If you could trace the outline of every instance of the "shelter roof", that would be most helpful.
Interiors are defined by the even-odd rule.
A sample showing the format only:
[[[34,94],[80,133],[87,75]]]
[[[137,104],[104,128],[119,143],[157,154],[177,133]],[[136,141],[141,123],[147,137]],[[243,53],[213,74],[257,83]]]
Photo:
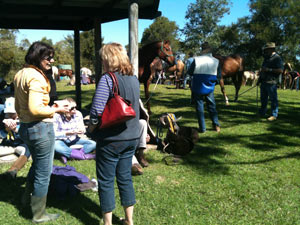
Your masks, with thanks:
[[[77,29],[82,30],[89,30],[94,28],[94,19],[99,18],[101,23],[104,23],[118,20],[128,18],[128,5],[131,0],[0,0],[0,28],[13,29],[43,29],[66,30],[73,30]],[[160,0],[135,0],[139,6],[139,19],[153,19],[161,15],[161,13],[158,9]]]

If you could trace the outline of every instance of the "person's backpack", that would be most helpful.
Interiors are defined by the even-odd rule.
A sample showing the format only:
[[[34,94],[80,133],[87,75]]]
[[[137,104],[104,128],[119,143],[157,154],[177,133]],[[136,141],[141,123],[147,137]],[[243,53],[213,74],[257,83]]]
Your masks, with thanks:
[[[7,136],[2,140],[1,145],[5,146],[16,147],[22,144],[23,144],[23,142],[19,136],[15,133],[11,131],[9,132],[8,132]]]
[[[165,113],[160,116],[158,120],[157,130],[157,134],[158,150],[168,153],[180,156],[184,156],[191,152],[199,138],[197,129],[190,127],[181,126],[180,128],[176,122],[182,118],[176,119],[175,114],[169,113]],[[159,137],[162,137],[162,128],[168,128],[168,130],[165,139],[163,140]]]

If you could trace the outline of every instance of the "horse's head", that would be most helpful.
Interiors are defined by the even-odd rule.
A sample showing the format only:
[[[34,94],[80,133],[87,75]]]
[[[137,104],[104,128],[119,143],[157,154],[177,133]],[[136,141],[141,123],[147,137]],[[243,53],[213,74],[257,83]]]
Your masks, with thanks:
[[[169,41],[167,40],[168,41],[163,41],[159,42],[159,51],[158,56],[166,62],[171,66],[173,66],[175,63],[175,58],[173,54],[171,46]]]

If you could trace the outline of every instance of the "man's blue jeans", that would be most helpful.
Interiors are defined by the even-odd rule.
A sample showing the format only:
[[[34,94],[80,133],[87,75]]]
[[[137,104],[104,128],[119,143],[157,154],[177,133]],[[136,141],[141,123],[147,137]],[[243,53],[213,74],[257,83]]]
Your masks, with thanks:
[[[275,84],[270,84],[263,82],[262,84],[261,82],[260,91],[261,103],[260,114],[261,116],[265,116],[267,109],[268,100],[270,99],[271,103],[271,115],[275,117],[279,116],[278,115],[278,104],[277,89],[277,85]]]
[[[70,157],[72,150],[70,147],[72,145],[76,145],[78,144],[83,145],[83,149],[85,154],[89,153],[96,149],[96,142],[92,140],[82,139],[84,138],[78,138],[73,141],[63,140],[56,140],[55,143],[55,152],[67,157],[70,158]]]
[[[132,158],[139,141],[139,139],[127,141],[114,141],[110,142],[104,141],[97,141],[96,158],[96,171],[98,180],[99,188],[99,192],[100,204],[102,212],[111,212],[115,207],[114,181],[116,177],[118,187],[122,206],[131,206],[135,204],[135,195],[132,180],[131,174]]]
[[[54,153],[54,143],[55,139],[53,123],[43,122],[39,122],[25,123],[21,123],[20,127],[19,132],[21,138],[28,147],[32,157],[33,161],[31,167],[27,176],[27,182],[33,183],[34,189],[32,195],[38,197],[44,197],[48,192],[48,188],[51,174],[52,170]]]
[[[206,103],[207,109],[209,113],[210,118],[212,122],[213,126],[220,126],[219,122],[218,121],[218,116],[217,112],[216,107],[214,96],[214,92],[209,93],[211,94],[206,95],[202,95],[194,93],[193,93],[196,105],[196,109],[199,127],[200,132],[205,132],[206,130],[205,122],[204,109],[204,100]]]

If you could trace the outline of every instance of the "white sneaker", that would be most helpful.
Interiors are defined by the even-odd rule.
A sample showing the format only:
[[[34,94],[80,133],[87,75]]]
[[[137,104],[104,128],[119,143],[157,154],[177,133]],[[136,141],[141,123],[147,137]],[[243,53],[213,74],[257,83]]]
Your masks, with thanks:
[[[94,179],[90,180],[96,184],[96,186],[92,188],[92,191],[97,192],[98,192],[98,184],[97,179],[93,178]]]
[[[17,153],[19,155],[24,155],[26,150],[25,147],[21,146],[17,146],[15,149],[15,153]]]

